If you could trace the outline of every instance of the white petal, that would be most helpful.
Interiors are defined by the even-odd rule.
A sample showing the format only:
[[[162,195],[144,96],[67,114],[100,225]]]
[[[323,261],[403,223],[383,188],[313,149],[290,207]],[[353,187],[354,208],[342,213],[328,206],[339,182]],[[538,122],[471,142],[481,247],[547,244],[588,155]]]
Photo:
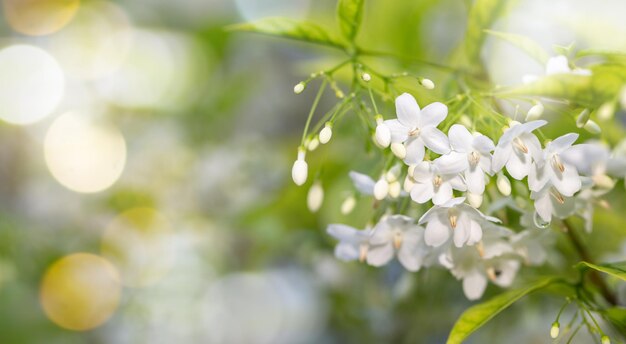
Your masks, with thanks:
[[[470,152],[474,138],[465,126],[459,124],[455,124],[450,127],[448,134],[449,140],[452,149],[458,152]]]
[[[466,214],[462,213],[458,216],[456,228],[453,229],[453,239],[455,246],[460,248],[466,243],[470,236],[471,232],[471,222],[469,218]]]
[[[537,137],[533,134],[526,133],[521,135],[520,134],[520,138],[524,143],[527,147],[530,155],[534,161],[542,162],[543,156],[543,152],[541,148],[541,145]]]
[[[433,176],[431,163],[426,161],[423,161],[419,163],[413,168],[413,172],[412,176],[415,181],[424,183],[432,181]]]
[[[506,164],[506,168],[508,173],[515,179],[520,180],[527,176],[530,170],[532,161],[529,154],[524,154],[518,151],[513,150]]]
[[[486,288],[487,284],[487,280],[485,276],[477,270],[473,270],[470,274],[466,275],[463,281],[463,290],[466,297],[470,300],[476,300],[481,298]]]
[[[467,185],[467,188],[471,193],[479,195],[483,194],[485,187],[485,174],[479,166],[474,167],[469,169],[465,172],[465,176]]]
[[[551,180],[554,186],[563,196],[570,197],[572,196],[581,189],[581,180],[574,166],[567,164],[563,164],[564,168],[563,172],[558,174],[553,174]]]
[[[570,133],[559,137],[550,142],[546,148],[549,151],[553,153],[560,153],[571,147],[574,142],[578,139],[579,135],[575,133]]]
[[[497,285],[503,287],[508,287],[512,284],[520,265],[520,262],[515,260],[507,260],[502,262],[496,267],[500,272],[494,282]]]
[[[355,187],[359,192],[365,195],[373,195],[374,187],[376,182],[370,177],[364,174],[354,171],[350,171],[349,176],[352,180]]]
[[[548,223],[551,222],[553,207],[550,198],[551,197],[548,191],[544,190],[538,194],[539,196],[535,201],[534,206],[537,213],[541,218],[543,220]]]
[[[396,118],[392,120],[385,120],[384,125],[389,129],[391,137],[391,142],[398,143],[405,142],[408,138],[409,128],[400,123]]]
[[[434,163],[440,173],[445,174],[456,174],[466,170],[469,166],[467,155],[466,153],[461,153],[452,151],[448,154],[443,155],[435,160]]]
[[[473,245],[477,243],[482,239],[482,235],[483,235],[482,229],[479,223],[473,220],[470,220],[470,233],[469,237],[467,241],[467,245]]]
[[[426,227],[424,235],[424,240],[427,245],[435,247],[441,246],[443,244],[449,239],[450,235],[450,230],[447,225],[443,225],[438,218],[434,218],[430,221],[429,221]]]
[[[416,232],[414,235],[408,234],[411,232],[405,234],[404,240],[402,246],[398,252],[398,259],[403,266],[408,270],[413,272],[418,271],[422,264],[424,252],[421,251],[419,246],[420,238]],[[422,231],[421,227],[419,230]]]
[[[467,189],[466,184],[461,177],[457,175],[447,180],[446,182],[450,184],[454,190],[461,191],[466,191]]]
[[[346,240],[350,240],[354,238],[357,232],[357,229],[346,225],[340,224],[330,224],[327,228],[327,233],[332,236],[342,241]]]
[[[492,160],[492,172],[496,173],[500,171],[504,167],[512,153],[512,148],[510,144],[504,145],[498,145],[495,149]]]
[[[428,105],[422,109],[419,118],[418,123],[418,127],[423,128],[430,126],[436,127],[446,118],[448,111],[447,106],[439,102],[435,102]]]
[[[372,246],[369,250],[367,256],[367,264],[378,267],[387,264],[393,257],[394,252],[393,245],[390,241],[389,243],[382,245]]]
[[[359,251],[359,245],[354,243],[350,243],[340,242],[335,248],[334,253],[335,257],[343,261],[349,261],[358,260],[360,252]]]
[[[373,229],[369,242],[373,245],[383,245],[391,242],[392,235],[392,231],[387,221],[381,219],[376,225]]]
[[[421,130],[420,137],[423,141],[425,146],[434,152],[438,154],[447,154],[450,150],[450,145],[447,136],[442,132],[438,129],[434,127],[426,127]]]
[[[435,189],[434,195],[432,196],[432,200],[435,205],[438,205],[443,204],[451,199],[452,199],[453,194],[452,190],[452,186],[448,183],[447,182],[443,182],[439,187]]]
[[[474,138],[472,146],[478,151],[482,153],[488,153],[494,150],[495,148],[493,141],[491,139],[484,135],[480,134]]]
[[[404,161],[408,164],[418,164],[423,161],[424,155],[425,153],[424,144],[420,138],[414,138],[409,140],[406,144],[406,155]]]
[[[396,107],[396,111],[397,117],[401,124],[409,128],[418,127],[419,124],[420,110],[419,106],[413,96],[407,93],[403,93],[403,94],[396,98],[395,103]]]
[[[411,199],[416,202],[422,204],[426,202],[432,198],[434,194],[434,188],[432,183],[416,183],[413,187],[410,193]]]
[[[538,192],[543,189],[546,184],[550,178],[550,170],[547,169],[552,168],[544,164],[541,168],[536,164],[532,164],[528,176],[528,185],[530,190],[533,191]]]
[[[567,57],[563,55],[557,55],[559,56],[551,57],[548,61],[546,67],[546,75],[560,74],[567,73],[571,72],[570,66],[569,68]]]

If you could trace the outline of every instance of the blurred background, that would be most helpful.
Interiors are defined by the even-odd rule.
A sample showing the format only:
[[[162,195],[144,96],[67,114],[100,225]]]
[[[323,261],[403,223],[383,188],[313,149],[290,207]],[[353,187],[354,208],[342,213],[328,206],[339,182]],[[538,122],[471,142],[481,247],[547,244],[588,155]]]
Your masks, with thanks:
[[[333,257],[334,241],[325,234],[326,224],[337,222],[363,227],[372,202],[362,198],[351,215],[341,215],[340,205],[353,191],[346,173],[351,169],[367,171],[379,161],[368,151],[357,121],[344,120],[330,143],[309,154],[309,184],[299,188],[293,185],[289,174],[314,92],[309,90],[296,97],[292,87],[314,71],[330,67],[342,57],[335,52],[283,40],[225,30],[225,26],[269,16],[307,18],[338,32],[334,17],[335,1],[289,0],[3,0],[0,27],[0,343],[372,343],[399,342],[442,343],[458,315],[469,306],[456,279],[437,268],[410,275],[395,263],[383,269],[340,262]],[[432,61],[444,61],[463,37],[469,0],[407,1],[366,1],[365,23],[358,40],[364,47]],[[626,51],[626,4],[622,1],[512,1],[510,12],[496,23],[496,30],[528,35],[550,51],[554,45]],[[514,306],[472,337],[473,342],[545,343],[562,300],[538,296]],[[482,53],[487,68],[497,85],[518,85],[525,74],[543,75],[544,67],[505,42],[489,39]],[[625,257],[619,239],[625,235],[618,215],[608,209],[597,216],[602,228],[587,238],[597,256]],[[389,72],[413,71],[440,84],[448,79],[443,72],[414,64],[393,64],[386,60],[373,60],[372,65]],[[306,207],[306,189],[319,178],[326,193],[320,212],[313,214]],[[558,271],[568,264],[567,256],[557,255],[548,262],[546,271]],[[442,99],[436,91],[415,91],[421,103]],[[612,196],[618,210],[624,206],[623,187]],[[336,102],[330,93],[321,100],[326,110]],[[592,340],[583,333],[574,342],[586,343]],[[521,281],[538,273],[522,271]],[[486,297],[501,291],[490,285]],[[387,103],[385,115],[393,115],[393,107]],[[557,239],[566,255],[572,250]]]

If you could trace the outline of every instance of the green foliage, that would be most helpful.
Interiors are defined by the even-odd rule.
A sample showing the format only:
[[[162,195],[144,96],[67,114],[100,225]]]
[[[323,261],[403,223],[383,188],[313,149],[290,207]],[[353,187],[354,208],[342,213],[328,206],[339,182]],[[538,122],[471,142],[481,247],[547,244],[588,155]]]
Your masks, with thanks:
[[[471,307],[462,314],[455,324],[446,343],[448,344],[462,343],[468,336],[481,327],[502,311],[521,298],[529,294],[546,287],[555,282],[556,278],[547,278],[520,289],[512,290],[496,296],[489,300]]]
[[[506,6],[509,1],[505,0],[476,0],[469,13],[468,20],[467,29],[464,41],[464,50],[468,64],[475,67],[480,65],[480,52],[485,39],[485,30],[492,26],[495,21],[505,12]]]
[[[298,21],[287,18],[275,17],[273,18],[267,18],[252,22],[233,25],[227,29],[238,31],[252,32],[312,43],[340,48],[345,47],[339,40],[334,37],[323,28],[314,23],[306,21]]]
[[[584,269],[589,268],[605,273],[622,280],[626,281],[626,262],[607,264],[598,265],[583,261],[577,264],[578,267]]]
[[[488,34],[506,41],[517,47],[525,52],[540,63],[545,64],[549,58],[549,54],[540,46],[534,41],[528,37],[521,35],[490,30],[483,30]]]
[[[362,20],[364,0],[339,0],[337,7],[337,16],[340,29],[344,36],[351,42],[353,42],[358,32]]]
[[[617,307],[607,308],[604,312],[603,310],[603,315],[622,333],[626,333],[626,308]]]

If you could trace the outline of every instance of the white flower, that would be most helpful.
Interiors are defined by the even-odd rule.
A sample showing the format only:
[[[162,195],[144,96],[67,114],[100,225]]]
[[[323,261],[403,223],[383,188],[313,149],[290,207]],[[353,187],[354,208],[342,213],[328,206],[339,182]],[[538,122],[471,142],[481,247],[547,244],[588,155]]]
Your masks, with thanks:
[[[425,238],[426,245],[437,247],[441,246],[447,242],[452,234],[454,244],[457,248],[466,245],[473,245],[480,241],[482,237],[482,226],[486,221],[500,222],[495,218],[486,216],[476,209],[467,204],[463,203],[466,198],[460,197],[451,200],[441,205],[433,207],[424,214],[417,222],[421,225],[426,223]]]
[[[591,70],[575,68],[575,69],[570,68],[568,60],[566,56],[562,55],[558,55],[548,59],[545,70],[545,74],[548,76],[552,75],[565,74],[573,74],[577,75],[588,76],[592,74]],[[529,83],[538,80],[538,77],[534,75],[525,75],[523,78],[523,83]]]
[[[543,152],[543,158],[539,161],[535,161],[532,166],[528,175],[528,184],[531,191],[538,192],[547,185],[551,185],[563,196],[570,197],[580,190],[581,186],[581,180],[577,170],[574,166],[562,161],[560,155],[571,147],[578,137],[578,134],[569,133],[549,142]]]
[[[482,134],[478,134],[474,136],[462,125],[456,124],[450,128],[448,134],[452,150],[449,154],[444,155],[437,159],[441,166],[446,166],[450,170],[463,171],[468,191],[474,194],[480,195],[484,192],[485,184],[485,173],[491,173],[491,157],[490,153],[495,148],[492,140]]]
[[[372,235],[370,239],[370,248],[367,257],[368,264],[375,266],[381,266],[387,264],[393,257],[396,252],[399,261],[408,271],[418,271],[423,264],[424,260],[428,253],[428,249],[424,242],[424,232],[423,228],[415,224],[413,219],[409,217],[401,215],[392,215],[383,218],[379,222],[373,229]]]
[[[352,180],[355,187],[361,194],[373,196],[378,200],[382,200],[388,196],[395,198],[408,195],[401,190],[401,185],[398,179],[398,176],[400,172],[400,166],[396,165],[387,172],[382,175],[376,182],[369,176],[350,170],[349,175]]]
[[[449,173],[443,173],[441,164],[428,161],[423,161],[414,167],[412,177],[414,184],[411,189],[410,194],[413,201],[422,204],[432,199],[434,204],[439,205],[449,201],[453,196],[453,189],[460,191],[466,191],[466,187],[462,180],[459,176],[457,172]]]
[[[306,182],[308,173],[308,166],[305,160],[305,152],[303,149],[299,149],[297,159],[294,163],[292,167],[292,178],[295,184],[299,186],[303,185]]]
[[[436,128],[447,116],[448,109],[444,104],[437,102],[430,104],[423,109],[420,109],[415,99],[409,93],[405,93],[396,98],[396,107],[397,119],[384,121],[385,125],[391,130],[391,143],[403,143],[406,148],[406,156],[404,159],[407,164],[416,164],[422,161],[425,153],[425,146],[437,154],[447,154],[450,150],[448,139],[440,130]]]
[[[550,184],[546,184],[544,188],[537,192],[533,191],[531,193],[530,198],[535,201],[534,206],[537,213],[544,222],[550,223],[553,215],[559,218],[565,218],[573,214],[575,207],[575,202],[573,198],[564,196]]]
[[[371,229],[359,230],[349,226],[341,224],[332,224],[327,227],[327,233],[339,240],[334,252],[337,258],[344,261],[349,261],[358,260],[362,262],[366,260],[369,248],[369,240],[371,233]]]
[[[536,136],[530,132],[548,123],[544,120],[538,120],[521,124],[513,121],[510,126],[504,133],[499,140],[494,152],[492,160],[492,168],[493,172],[499,172],[506,164],[506,169],[513,178],[520,180],[529,174],[532,161],[541,159],[541,146]]]

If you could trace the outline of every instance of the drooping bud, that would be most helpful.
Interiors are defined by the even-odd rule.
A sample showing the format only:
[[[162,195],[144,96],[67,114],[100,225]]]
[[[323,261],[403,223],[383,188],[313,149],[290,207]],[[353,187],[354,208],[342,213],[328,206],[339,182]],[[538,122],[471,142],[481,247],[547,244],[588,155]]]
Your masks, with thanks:
[[[352,195],[350,196],[344,200],[341,206],[341,213],[344,215],[351,213],[354,208],[356,204],[356,199]]]
[[[376,118],[377,125],[375,135],[376,142],[380,147],[385,148],[389,146],[391,138],[391,133],[389,127],[386,125],[384,123],[381,115],[377,115]]]
[[[601,133],[601,129],[597,123],[592,120],[588,120],[584,126],[583,128],[589,132],[589,133],[594,134],[596,135]]]
[[[388,194],[389,189],[389,185],[385,178],[383,177],[382,177],[375,183],[374,188],[374,196],[376,200],[381,200],[385,198]]]
[[[511,184],[508,178],[501,172],[500,171],[497,175],[496,185],[500,193],[505,196],[509,196],[511,193]]]
[[[317,137],[315,137],[308,141],[308,142],[306,145],[308,150],[310,151],[314,151],[319,145],[319,141]]]
[[[329,142],[332,136],[332,124],[333,123],[327,122],[322,130],[320,131],[319,136],[319,140],[321,144],[325,144]]]
[[[425,88],[429,90],[434,89],[435,85],[433,81],[429,79],[424,78],[420,80],[420,84]]]
[[[585,109],[577,116],[576,125],[578,128],[582,128],[587,124],[590,119],[590,113],[589,109]]]
[[[597,117],[602,121],[607,121],[612,119],[615,113],[615,103],[613,102],[606,102],[599,107],[597,111]]]
[[[363,81],[368,82],[371,80],[371,75],[369,73],[365,73],[365,72],[361,74],[361,77]]]
[[[295,94],[299,94],[303,92],[306,86],[307,85],[303,82],[301,82],[295,85],[293,90]]]
[[[476,194],[468,192],[466,195],[469,203],[472,207],[477,208],[479,208],[481,205],[483,201],[483,196],[480,194]]]
[[[396,180],[390,183],[389,184],[389,188],[388,192],[389,194],[392,198],[396,198],[399,197],[401,191],[401,187],[400,182]]]
[[[318,211],[323,203],[324,193],[321,183],[315,182],[311,187],[307,195],[307,205],[309,210],[314,213]]]
[[[603,335],[601,338],[601,343],[604,344],[610,344],[611,342],[610,338],[606,335]]]
[[[550,335],[552,339],[554,339],[558,337],[560,330],[559,323],[555,321],[552,325],[551,329],[550,330]]]
[[[406,149],[403,143],[399,143],[397,142],[391,144],[391,149],[394,155],[400,159],[404,159],[406,156]]]
[[[525,119],[526,123],[527,122],[539,119],[540,118],[544,111],[544,107],[542,103],[537,103],[537,104],[531,107],[528,112]]]
[[[304,184],[306,182],[308,173],[308,166],[305,160],[305,153],[304,149],[300,148],[298,152],[298,158],[294,163],[292,167],[292,178],[295,184],[299,186]]]

